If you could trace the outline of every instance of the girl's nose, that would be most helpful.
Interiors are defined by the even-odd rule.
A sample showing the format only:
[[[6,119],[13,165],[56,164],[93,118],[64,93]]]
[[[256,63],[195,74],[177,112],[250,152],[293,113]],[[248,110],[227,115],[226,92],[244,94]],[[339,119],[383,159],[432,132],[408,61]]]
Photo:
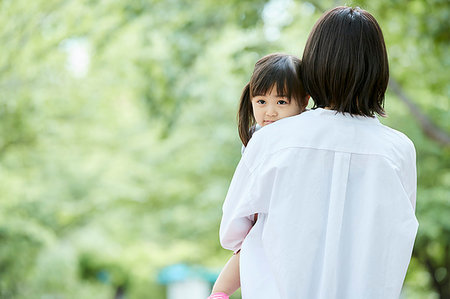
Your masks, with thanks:
[[[276,109],[269,107],[266,112],[266,115],[269,116],[276,116],[277,114],[277,113]]]

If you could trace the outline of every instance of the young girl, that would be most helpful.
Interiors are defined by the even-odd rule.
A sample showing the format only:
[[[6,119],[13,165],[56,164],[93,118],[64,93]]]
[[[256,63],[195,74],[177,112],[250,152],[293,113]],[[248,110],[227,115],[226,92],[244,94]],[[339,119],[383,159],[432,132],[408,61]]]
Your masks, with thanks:
[[[305,93],[300,77],[301,61],[295,56],[283,54],[270,54],[260,59],[255,65],[255,68],[249,83],[245,86],[241,96],[238,115],[238,131],[244,147],[247,145],[255,131],[281,119],[299,114],[304,111],[307,105],[309,96]],[[208,298],[213,299],[227,298],[240,287],[239,262],[239,249],[231,258],[222,271],[213,288],[212,295]],[[257,213],[248,219],[254,224],[257,219]]]

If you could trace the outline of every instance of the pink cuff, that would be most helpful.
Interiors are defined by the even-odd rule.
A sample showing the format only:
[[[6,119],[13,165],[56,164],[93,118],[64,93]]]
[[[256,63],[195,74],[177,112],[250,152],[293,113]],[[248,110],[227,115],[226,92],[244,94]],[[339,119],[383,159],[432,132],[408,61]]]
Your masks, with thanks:
[[[229,297],[226,293],[220,292],[219,293],[215,293],[208,297],[207,299],[229,299]]]

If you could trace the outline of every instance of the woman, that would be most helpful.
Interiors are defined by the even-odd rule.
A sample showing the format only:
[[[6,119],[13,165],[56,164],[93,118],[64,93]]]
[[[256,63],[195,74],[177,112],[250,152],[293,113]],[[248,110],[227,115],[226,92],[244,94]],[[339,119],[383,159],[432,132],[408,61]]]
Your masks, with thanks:
[[[261,298],[398,298],[410,259],[418,224],[414,214],[416,193],[415,147],[405,135],[381,124],[374,114],[384,116],[383,103],[389,77],[387,54],[381,29],[371,14],[359,8],[339,7],[325,13],[315,25],[308,39],[303,56],[302,78],[306,91],[314,101],[316,108],[296,116],[280,120],[261,129],[253,135],[237,168],[224,203],[220,234],[222,246],[235,252],[240,250],[240,267],[242,295],[244,299]],[[253,225],[248,216],[258,214],[257,222]]]

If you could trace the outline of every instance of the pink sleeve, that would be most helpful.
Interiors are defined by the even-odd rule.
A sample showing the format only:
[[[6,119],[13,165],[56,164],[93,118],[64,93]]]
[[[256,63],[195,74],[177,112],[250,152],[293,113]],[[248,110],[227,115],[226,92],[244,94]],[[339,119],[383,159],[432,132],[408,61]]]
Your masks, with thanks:
[[[206,299],[229,299],[229,296],[226,294],[222,292],[217,293],[213,294]]]

